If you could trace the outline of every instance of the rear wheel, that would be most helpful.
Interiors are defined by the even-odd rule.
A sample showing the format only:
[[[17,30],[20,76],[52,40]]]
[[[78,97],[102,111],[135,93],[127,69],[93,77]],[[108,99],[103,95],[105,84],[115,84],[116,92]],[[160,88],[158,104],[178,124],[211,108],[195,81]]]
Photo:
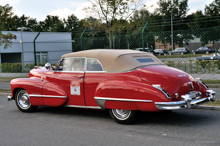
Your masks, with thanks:
[[[21,90],[17,91],[17,92],[15,96],[15,102],[19,110],[23,112],[32,112],[36,110],[37,108],[37,106],[32,106],[29,99],[29,96],[26,90]]]
[[[118,122],[116,123],[125,124],[132,124],[130,123],[134,122],[136,115],[136,111],[128,110],[112,109],[110,109],[109,112],[114,121]]]

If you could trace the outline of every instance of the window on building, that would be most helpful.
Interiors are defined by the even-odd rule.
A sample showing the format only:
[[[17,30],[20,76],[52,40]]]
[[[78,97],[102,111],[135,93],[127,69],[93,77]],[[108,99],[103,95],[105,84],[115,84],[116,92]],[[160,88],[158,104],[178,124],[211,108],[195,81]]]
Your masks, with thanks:
[[[36,55],[36,63],[47,63],[47,52],[37,52]]]

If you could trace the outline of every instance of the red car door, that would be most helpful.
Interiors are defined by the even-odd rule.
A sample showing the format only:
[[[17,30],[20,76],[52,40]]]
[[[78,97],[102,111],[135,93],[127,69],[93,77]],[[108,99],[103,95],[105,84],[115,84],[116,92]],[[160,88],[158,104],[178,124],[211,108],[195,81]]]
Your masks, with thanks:
[[[84,92],[84,77],[85,71],[84,73],[85,63],[85,58],[79,57],[73,57],[69,58],[65,58],[61,61],[59,66],[56,68],[60,68],[57,70],[55,70],[49,81],[44,87],[43,91],[48,93],[51,92],[46,89],[52,86],[54,86],[53,92],[59,91],[60,92],[56,94],[62,93],[58,96],[55,96],[53,99],[44,97],[44,101],[45,105],[51,105],[53,102],[55,107],[57,105],[54,103],[58,102],[61,104],[66,104],[70,106],[83,106],[85,105]],[[67,98],[65,102],[63,103],[64,100],[60,100],[63,98]],[[65,96],[66,93],[66,97]]]

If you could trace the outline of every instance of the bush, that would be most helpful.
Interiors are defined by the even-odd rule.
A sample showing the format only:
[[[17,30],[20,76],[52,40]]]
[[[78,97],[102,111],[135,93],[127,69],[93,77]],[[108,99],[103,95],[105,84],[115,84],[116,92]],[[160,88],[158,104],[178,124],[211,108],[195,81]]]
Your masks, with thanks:
[[[1,69],[3,73],[21,73],[22,71],[22,64],[20,63],[2,63],[1,65]]]
[[[1,72],[4,73],[19,73],[28,72],[32,69],[33,69],[35,65],[33,64],[35,63],[29,64],[25,64],[24,66],[24,70],[22,70],[22,63],[2,63],[1,66]],[[41,64],[37,64],[37,66],[42,66],[46,65],[43,63],[39,63]]]

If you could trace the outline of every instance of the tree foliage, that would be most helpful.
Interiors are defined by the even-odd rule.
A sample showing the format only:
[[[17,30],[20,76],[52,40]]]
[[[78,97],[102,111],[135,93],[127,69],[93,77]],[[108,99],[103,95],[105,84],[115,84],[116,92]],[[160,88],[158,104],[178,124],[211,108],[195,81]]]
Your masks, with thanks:
[[[140,7],[141,3],[141,0],[130,0],[132,1],[124,0],[94,0],[89,2],[92,4],[92,7],[88,7],[84,9],[86,12],[90,13],[94,13],[98,18],[98,20],[96,20],[100,22],[94,22],[101,25],[97,25],[97,27],[104,30],[109,39],[110,48],[112,48],[112,37],[118,29],[122,27],[122,29],[124,25],[120,25],[122,21],[123,22],[126,21],[133,13],[136,9]],[[88,26],[88,22],[84,25]]]
[[[5,28],[7,28],[11,22],[11,18],[13,14],[12,10],[12,6],[11,8],[8,4],[4,6],[2,6],[0,5],[0,45],[4,45],[4,49],[8,48],[11,44],[12,44],[11,39],[16,39],[16,36],[11,33],[3,34],[1,31],[6,30]]]

